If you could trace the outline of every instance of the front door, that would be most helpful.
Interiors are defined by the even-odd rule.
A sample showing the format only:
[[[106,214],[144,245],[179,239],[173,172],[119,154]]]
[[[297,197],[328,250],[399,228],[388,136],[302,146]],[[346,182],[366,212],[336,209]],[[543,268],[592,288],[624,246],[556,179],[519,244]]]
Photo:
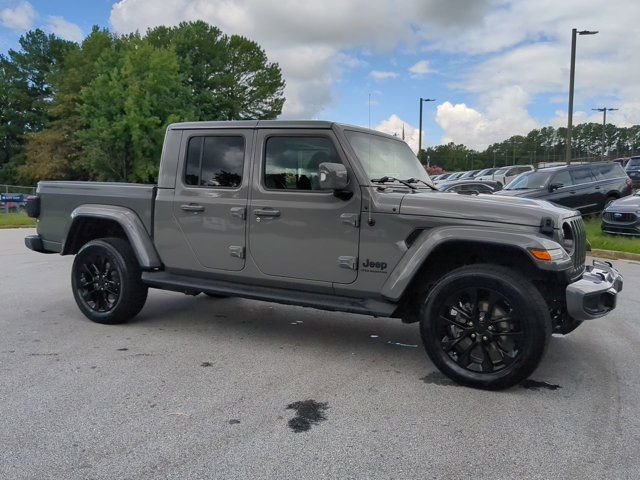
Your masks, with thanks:
[[[328,282],[351,283],[357,278],[360,206],[361,198],[357,182],[331,130],[260,130],[256,143],[256,157],[252,196],[248,214],[250,253],[258,268],[267,275]],[[335,197],[334,192],[320,189],[318,170],[320,163],[344,163],[349,173],[352,196],[348,199]]]
[[[232,271],[242,270],[245,265],[246,211],[248,199],[249,167],[254,132],[250,130],[237,130],[186,130],[183,139],[182,159],[177,177],[173,209],[173,214],[193,254],[204,270],[209,269]]]

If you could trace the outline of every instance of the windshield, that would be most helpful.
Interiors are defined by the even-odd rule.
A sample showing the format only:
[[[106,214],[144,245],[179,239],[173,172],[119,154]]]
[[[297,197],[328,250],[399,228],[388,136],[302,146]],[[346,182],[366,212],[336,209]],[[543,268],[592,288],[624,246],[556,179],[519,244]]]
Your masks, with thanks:
[[[628,162],[626,166],[626,169],[635,168],[639,168],[640,166],[640,158],[631,158]]]
[[[504,189],[507,190],[537,189],[539,189],[544,187],[550,175],[550,172],[526,172],[515,179]]]
[[[495,172],[498,169],[492,168],[486,168],[488,169],[481,170],[477,175],[477,177],[486,176],[484,175],[489,175]]]
[[[494,174],[501,175],[506,173],[509,168],[502,168],[495,171]]]
[[[367,133],[352,131],[345,131],[346,136],[363,167],[369,179],[378,179],[386,176],[404,180],[413,178],[431,183],[430,179],[424,168],[410,148],[405,142]]]

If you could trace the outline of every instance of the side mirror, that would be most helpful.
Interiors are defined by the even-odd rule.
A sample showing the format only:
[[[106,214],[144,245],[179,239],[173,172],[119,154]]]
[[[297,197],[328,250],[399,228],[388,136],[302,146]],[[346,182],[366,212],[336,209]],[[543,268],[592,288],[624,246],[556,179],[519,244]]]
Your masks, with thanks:
[[[322,162],[319,166],[319,181],[321,189],[333,190],[334,196],[342,200],[348,200],[353,196],[353,192],[346,190],[348,183],[348,173],[345,166],[339,163]]]
[[[334,163],[324,162],[319,164],[319,181],[321,189],[340,191],[345,189],[348,184],[348,173],[344,165],[340,163]]]
[[[552,192],[564,186],[562,183],[551,183],[548,188],[550,192]]]

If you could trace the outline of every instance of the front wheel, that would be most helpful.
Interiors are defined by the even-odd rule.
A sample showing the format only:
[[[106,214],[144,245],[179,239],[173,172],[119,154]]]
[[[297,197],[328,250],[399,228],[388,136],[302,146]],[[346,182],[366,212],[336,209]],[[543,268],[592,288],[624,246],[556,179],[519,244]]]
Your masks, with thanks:
[[[421,335],[428,356],[443,373],[458,383],[472,387],[496,390],[510,387],[527,378],[537,367],[544,353],[551,331],[551,321],[547,305],[538,290],[527,279],[505,267],[490,265],[472,265],[456,269],[438,281],[429,294],[421,310]]]
[[[86,317],[95,322],[105,324],[115,324],[122,323],[137,315],[146,302],[148,287],[141,282],[141,270],[133,250],[127,241],[119,238],[105,238],[91,241],[82,247],[74,259],[72,270],[72,286],[74,297],[79,308]]]

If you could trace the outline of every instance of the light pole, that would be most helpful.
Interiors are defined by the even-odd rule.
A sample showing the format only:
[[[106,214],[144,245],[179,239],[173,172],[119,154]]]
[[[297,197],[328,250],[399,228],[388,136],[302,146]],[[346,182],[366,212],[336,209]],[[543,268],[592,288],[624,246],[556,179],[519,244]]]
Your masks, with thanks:
[[[602,159],[604,159],[605,155],[605,143],[606,125],[606,121],[607,111],[615,111],[619,110],[616,108],[612,108],[604,107],[602,108],[595,108],[591,109],[594,111],[598,111],[603,112],[603,120],[602,141]]]
[[[577,35],[593,35],[598,33],[598,31],[592,31],[584,30],[578,31],[573,27],[572,32],[571,57],[570,64],[569,102],[568,109],[568,118],[567,131],[566,148],[565,159],[567,164],[569,164],[571,160],[571,141],[572,127],[573,105],[574,91],[575,69],[576,41]]]
[[[422,118],[423,106],[423,102],[431,102],[436,100],[437,99],[424,98],[420,97],[419,102],[419,136],[418,155],[419,155],[422,148]]]

